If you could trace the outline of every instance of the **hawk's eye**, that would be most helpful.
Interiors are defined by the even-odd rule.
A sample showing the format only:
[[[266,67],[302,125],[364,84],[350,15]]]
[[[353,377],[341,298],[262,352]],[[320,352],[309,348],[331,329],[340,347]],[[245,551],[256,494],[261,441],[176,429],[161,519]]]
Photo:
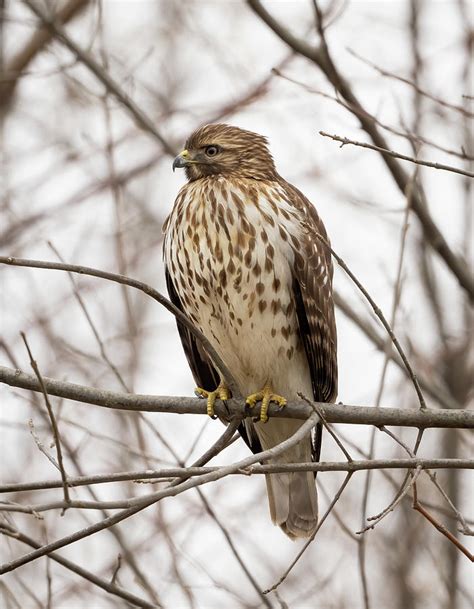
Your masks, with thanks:
[[[219,151],[219,147],[215,145],[210,145],[205,148],[205,152],[207,156],[212,157],[216,156],[217,155]]]

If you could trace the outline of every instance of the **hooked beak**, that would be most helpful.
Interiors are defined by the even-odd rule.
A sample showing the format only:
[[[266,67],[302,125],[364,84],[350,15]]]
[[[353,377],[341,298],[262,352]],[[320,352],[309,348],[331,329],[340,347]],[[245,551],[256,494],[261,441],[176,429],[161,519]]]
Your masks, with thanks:
[[[174,159],[172,167],[173,171],[174,172],[176,168],[182,168],[192,162],[188,150],[184,150]]]

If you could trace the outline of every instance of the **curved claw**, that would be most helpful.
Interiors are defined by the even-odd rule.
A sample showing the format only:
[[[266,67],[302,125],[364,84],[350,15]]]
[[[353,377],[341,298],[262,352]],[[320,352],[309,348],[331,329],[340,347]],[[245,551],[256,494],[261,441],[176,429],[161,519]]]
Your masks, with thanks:
[[[217,415],[215,415],[214,410],[214,405],[217,398],[224,401],[230,398],[230,392],[228,388],[224,384],[220,384],[214,391],[209,392],[206,390],[199,387],[196,387],[194,391],[196,396],[202,398],[207,398],[207,415],[213,419],[217,419]]]
[[[262,401],[259,420],[258,418],[254,419],[254,422],[260,421],[264,423],[268,421],[268,409],[271,402],[277,403],[281,409],[287,404],[287,400],[284,397],[274,393],[273,392],[270,386],[266,385],[262,390],[248,396],[245,403],[252,409],[259,401]]]

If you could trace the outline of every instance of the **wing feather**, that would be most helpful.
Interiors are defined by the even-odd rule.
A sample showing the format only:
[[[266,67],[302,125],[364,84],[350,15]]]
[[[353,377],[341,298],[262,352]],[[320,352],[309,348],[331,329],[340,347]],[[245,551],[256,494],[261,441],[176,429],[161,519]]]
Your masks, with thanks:
[[[332,402],[336,399],[338,380],[337,357],[337,339],[332,291],[333,266],[330,252],[317,237],[318,233],[328,242],[328,238],[323,224],[312,203],[296,188],[285,181],[284,186],[290,201],[302,214],[299,248],[295,248],[294,264],[292,269],[293,279],[293,292],[297,315],[300,335],[305,351],[310,370],[314,401]],[[312,456],[314,461],[319,461],[322,441],[322,423],[317,424],[312,440]]]
[[[295,246],[295,254],[293,268],[293,291],[297,314],[300,334],[305,350],[310,369],[314,400],[324,402],[332,402],[336,399],[338,378],[337,367],[337,340],[332,289],[333,268],[330,252],[316,236],[321,235],[327,242],[328,238],[324,226],[314,207],[302,193],[290,184],[285,183],[290,201],[302,214],[300,237],[298,247]]]

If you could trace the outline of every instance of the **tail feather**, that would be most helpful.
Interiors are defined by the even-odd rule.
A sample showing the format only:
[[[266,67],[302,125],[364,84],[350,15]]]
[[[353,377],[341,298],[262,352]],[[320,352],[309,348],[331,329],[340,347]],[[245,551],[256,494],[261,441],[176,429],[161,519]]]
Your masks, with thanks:
[[[318,504],[314,477],[311,472],[299,472],[290,474],[271,474],[266,476],[267,490],[272,521],[281,528],[290,538],[305,537],[310,537],[318,525]]]
[[[299,537],[310,537],[315,530],[318,522],[318,505],[314,474],[310,472],[287,473],[270,474],[266,475],[267,491],[271,517],[274,523],[279,526],[292,539]],[[273,419],[263,425],[257,424],[256,430],[263,448],[267,449],[274,446],[294,433],[303,422],[283,419]],[[278,457],[273,463],[294,463],[311,461],[311,442],[309,437]]]

